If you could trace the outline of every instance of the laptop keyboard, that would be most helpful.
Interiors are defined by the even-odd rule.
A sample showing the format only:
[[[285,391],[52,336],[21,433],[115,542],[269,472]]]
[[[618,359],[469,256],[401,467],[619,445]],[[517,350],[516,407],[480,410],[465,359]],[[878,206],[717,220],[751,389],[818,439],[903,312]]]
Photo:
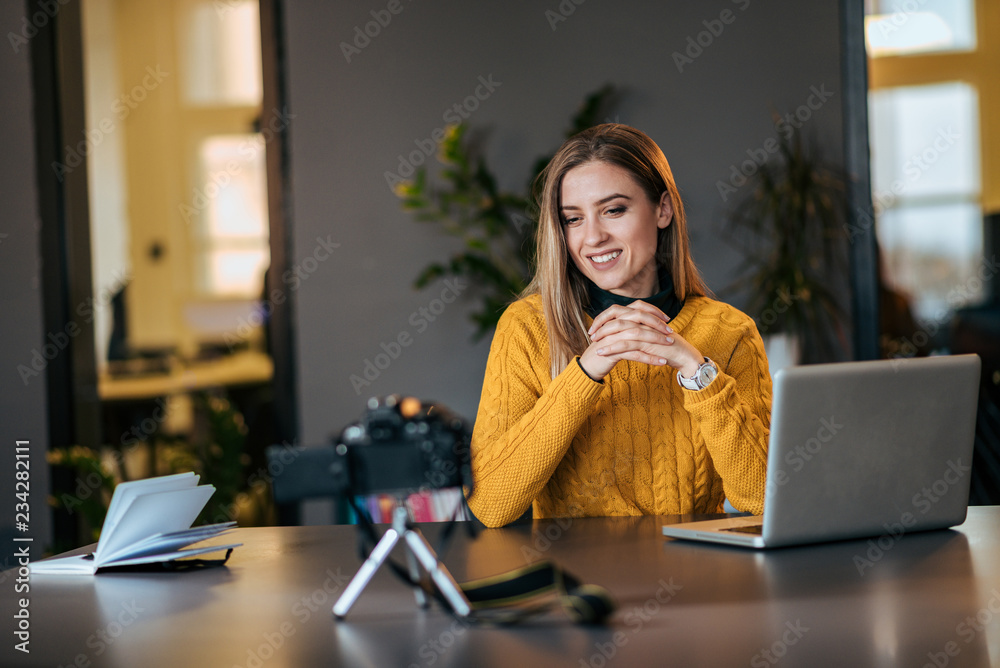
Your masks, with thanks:
[[[745,526],[741,526],[722,529],[725,531],[757,535],[762,535],[762,525],[749,525]]]

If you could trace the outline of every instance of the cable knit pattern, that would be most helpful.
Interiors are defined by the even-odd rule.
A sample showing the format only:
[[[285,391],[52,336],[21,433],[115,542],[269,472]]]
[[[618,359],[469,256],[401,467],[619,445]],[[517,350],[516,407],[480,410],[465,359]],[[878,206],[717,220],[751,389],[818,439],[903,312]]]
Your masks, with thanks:
[[[510,305],[501,318],[491,347],[472,443],[473,490],[468,503],[477,517],[488,526],[502,526],[518,518],[533,504],[535,517],[631,515],[718,512],[726,496],[737,509],[762,514],[771,400],[771,383],[762,341],[753,320],[731,306],[705,297],[690,297],[670,326],[720,367],[719,375],[706,389],[696,392],[679,387],[673,368],[620,361],[602,383],[591,380],[574,361],[555,378],[550,378],[547,333],[539,295],[534,295]]]

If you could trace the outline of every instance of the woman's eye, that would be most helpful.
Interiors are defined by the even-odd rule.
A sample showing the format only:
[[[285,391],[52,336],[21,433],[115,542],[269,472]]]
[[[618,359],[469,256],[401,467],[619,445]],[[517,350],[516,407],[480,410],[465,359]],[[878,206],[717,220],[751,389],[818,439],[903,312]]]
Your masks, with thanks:
[[[609,215],[615,216],[623,214],[626,210],[626,207],[622,206],[617,206],[619,207],[614,207],[608,210],[607,213]]]
[[[563,217],[563,225],[572,225],[579,222],[581,219],[578,217]]]

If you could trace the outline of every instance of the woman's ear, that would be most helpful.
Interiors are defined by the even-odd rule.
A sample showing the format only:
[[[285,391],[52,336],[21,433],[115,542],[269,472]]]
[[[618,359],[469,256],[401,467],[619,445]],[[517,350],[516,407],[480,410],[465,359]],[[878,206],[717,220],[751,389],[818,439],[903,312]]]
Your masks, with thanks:
[[[657,227],[661,229],[667,228],[672,220],[673,216],[673,209],[669,191],[664,191],[661,196],[659,207],[657,223]]]

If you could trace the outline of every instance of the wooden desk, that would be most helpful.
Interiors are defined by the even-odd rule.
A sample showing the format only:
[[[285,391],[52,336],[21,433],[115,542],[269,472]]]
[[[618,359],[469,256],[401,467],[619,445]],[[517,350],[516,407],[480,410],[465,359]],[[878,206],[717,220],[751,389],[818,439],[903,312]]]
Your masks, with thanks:
[[[660,525],[677,518],[592,519],[548,521],[483,532],[475,543],[458,535],[445,561],[459,580],[511,569],[536,556],[551,557],[587,581],[605,585],[621,605],[608,627],[575,627],[559,614],[516,628],[471,628],[436,609],[417,611],[410,591],[385,571],[379,573],[343,623],[331,619],[330,608],[358,566],[353,526],[239,529],[235,536],[246,544],[235,551],[228,568],[186,573],[106,574],[93,578],[34,577],[31,582],[31,655],[17,655],[12,648],[13,579],[5,581],[1,615],[5,629],[0,664],[32,666],[79,665],[137,667],[469,666],[497,667],[560,666],[917,666],[1000,666],[1000,507],[971,508],[968,521],[957,530],[915,534],[879,544],[865,540],[762,552],[665,540]],[[860,575],[856,557],[872,561]],[[425,531],[432,539],[440,525],[426,525]]]

